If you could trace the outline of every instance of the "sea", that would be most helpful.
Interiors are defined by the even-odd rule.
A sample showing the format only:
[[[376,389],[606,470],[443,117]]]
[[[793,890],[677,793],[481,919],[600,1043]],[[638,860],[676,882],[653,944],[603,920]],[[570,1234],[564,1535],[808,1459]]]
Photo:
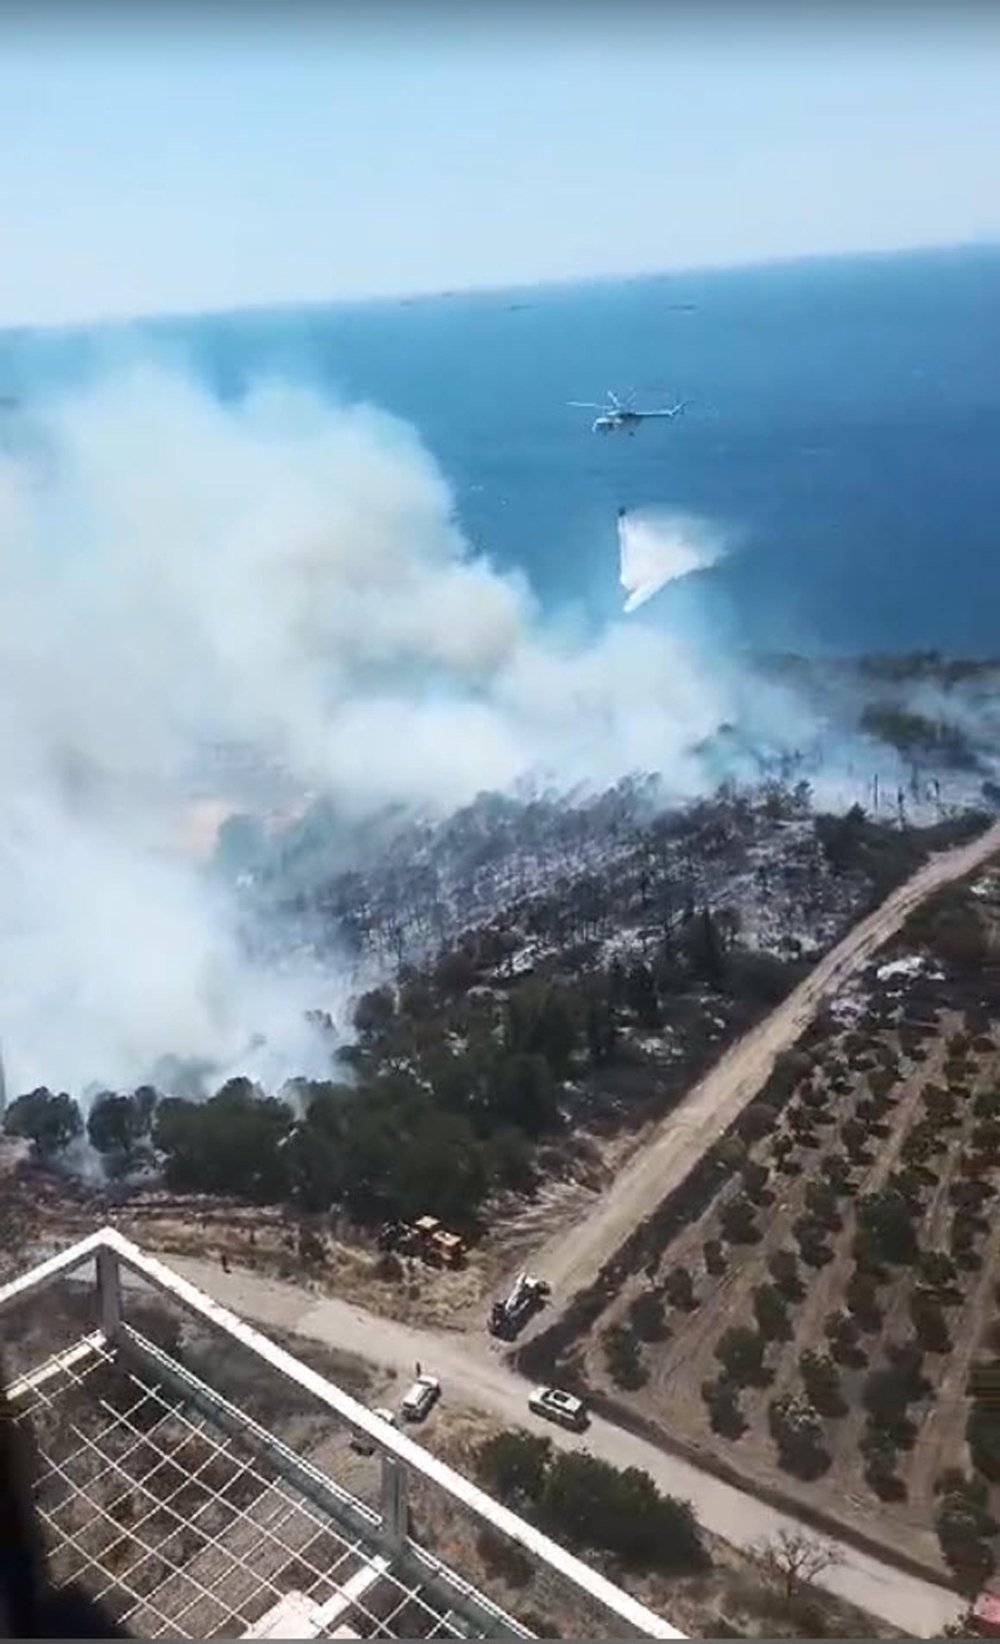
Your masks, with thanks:
[[[1000,248],[857,257],[507,291],[158,320],[130,326],[128,334],[180,359],[223,400],[237,399],[264,375],[304,383],[337,401],[370,401],[413,424],[452,485],[458,518],[472,546],[502,568],[520,568],[545,610],[567,609],[598,625],[623,608],[615,521],[618,511],[679,522],[726,545],[713,564],[672,581],[646,606],[646,619],[704,627],[733,647],[839,653],[924,649],[981,657],[1000,651]],[[28,398],[103,368],[108,328],[0,333],[0,392]],[[610,390],[642,407],[687,401],[683,415],[605,437],[590,431],[594,414],[569,402],[603,400]]]

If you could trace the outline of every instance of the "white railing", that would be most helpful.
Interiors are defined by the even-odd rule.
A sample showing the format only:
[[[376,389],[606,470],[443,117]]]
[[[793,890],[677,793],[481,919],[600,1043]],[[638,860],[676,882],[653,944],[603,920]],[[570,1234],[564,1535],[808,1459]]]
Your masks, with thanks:
[[[520,1547],[534,1563],[547,1568],[628,1630],[628,1636],[673,1639],[685,1636],[636,1600],[343,1391],[113,1229],[105,1227],[0,1288],[0,1315],[94,1262],[98,1340],[156,1361],[159,1368],[209,1397],[220,1416],[255,1432],[255,1438],[302,1477],[315,1471],[314,1487],[350,1517],[364,1516],[385,1551],[418,1563],[437,1585],[453,1592],[457,1606],[497,1614],[496,1607],[460,1576],[411,1540],[407,1530],[407,1476],[414,1473],[438,1488],[475,1519]],[[123,1317],[122,1269],[252,1353],[326,1407],[339,1423],[365,1438],[381,1457],[381,1515],[375,1515],[251,1420],[132,1330]],[[513,1633],[532,1636],[512,1622]]]

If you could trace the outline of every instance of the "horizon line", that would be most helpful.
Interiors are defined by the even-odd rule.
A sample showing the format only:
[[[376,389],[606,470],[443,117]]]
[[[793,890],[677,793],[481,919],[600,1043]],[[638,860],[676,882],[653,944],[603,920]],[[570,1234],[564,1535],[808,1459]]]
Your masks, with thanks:
[[[396,292],[330,296],[305,296],[234,302],[225,306],[181,307],[45,321],[16,320],[0,323],[0,338],[26,333],[56,335],[95,330],[168,325],[176,322],[287,314],[293,312],[406,306],[468,298],[573,291],[592,287],[733,274],[761,269],[791,269],[802,265],[881,261],[938,255],[1000,252],[1000,233],[961,241],[924,241],[892,248],[864,247],[833,251],[801,252],[728,261],[701,262],[619,271],[553,276],[515,282],[477,283],[455,287],[408,288]]]

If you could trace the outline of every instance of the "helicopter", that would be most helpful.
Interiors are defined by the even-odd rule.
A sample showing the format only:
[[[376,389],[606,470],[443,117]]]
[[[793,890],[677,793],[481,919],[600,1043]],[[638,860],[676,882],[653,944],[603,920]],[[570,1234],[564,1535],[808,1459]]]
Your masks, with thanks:
[[[625,429],[632,436],[641,421],[651,418],[673,418],[682,412],[687,402],[680,402],[671,407],[646,410],[638,410],[633,407],[631,394],[624,403],[609,389],[605,404],[590,402],[568,402],[575,408],[598,410],[600,414],[592,423],[592,432],[604,434]]]

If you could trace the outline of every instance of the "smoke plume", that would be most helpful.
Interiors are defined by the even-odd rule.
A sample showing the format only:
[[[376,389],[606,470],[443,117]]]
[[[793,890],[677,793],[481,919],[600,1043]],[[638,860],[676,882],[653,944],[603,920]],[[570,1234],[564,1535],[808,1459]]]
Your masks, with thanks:
[[[80,1093],[95,1084],[124,1088],[146,1077],[164,1054],[272,1076],[311,1072],[323,1054],[301,1023],[304,1007],[338,1008],[348,981],[300,967],[291,975],[252,966],[237,939],[232,909],[191,843],[231,808],[278,812],[327,794],[355,820],[396,802],[444,812],[488,788],[506,788],[530,772],[561,783],[602,783],[636,767],[662,771],[678,796],[694,792],[703,777],[692,749],[734,711],[721,673],[705,674],[678,641],[643,625],[611,625],[593,643],[556,638],[522,578],[500,573],[462,540],[447,484],[411,429],[367,406],[333,407],[309,393],[273,384],[226,408],[188,377],[140,364],[32,407],[32,439],[10,441],[0,464],[0,755],[0,1034],[11,1092],[42,1083]]]

